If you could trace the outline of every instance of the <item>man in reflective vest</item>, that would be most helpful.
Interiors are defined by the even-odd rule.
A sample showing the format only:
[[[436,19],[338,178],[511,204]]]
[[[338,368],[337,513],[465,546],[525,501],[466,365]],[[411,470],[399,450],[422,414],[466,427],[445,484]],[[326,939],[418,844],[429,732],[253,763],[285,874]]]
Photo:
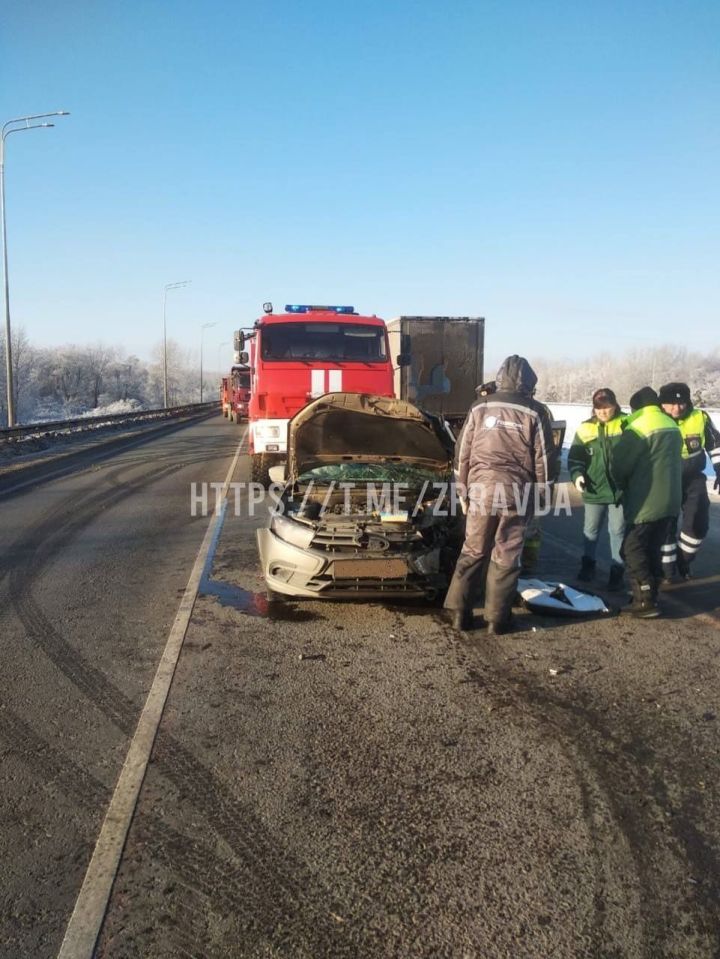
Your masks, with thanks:
[[[611,389],[603,388],[595,391],[592,398],[593,416],[581,423],[577,430],[568,455],[568,466],[572,482],[582,495],[584,506],[583,553],[578,580],[590,583],[595,575],[597,543],[602,525],[607,518],[611,552],[611,561],[608,589],[617,590],[622,587],[624,564],[620,554],[625,531],[625,525],[620,491],[615,484],[611,471],[612,450],[622,435],[623,414]]]
[[[689,578],[689,567],[709,529],[709,500],[705,472],[707,451],[716,475],[714,489],[720,492],[720,435],[706,411],[693,408],[689,386],[681,382],[673,382],[660,387],[659,396],[663,410],[676,421],[682,435],[682,514],[678,541],[676,529],[672,530],[663,549],[664,580],[670,582],[675,571],[684,579]]]
[[[657,595],[662,574],[661,547],[667,540],[668,532],[675,528],[680,510],[682,493],[680,456],[682,439],[676,422],[660,408],[658,396],[649,385],[635,393],[629,400],[632,412],[625,422],[622,435],[614,447],[611,471],[617,486],[621,489],[626,528],[622,551],[631,584],[633,601],[626,611],[639,619],[658,617]]]

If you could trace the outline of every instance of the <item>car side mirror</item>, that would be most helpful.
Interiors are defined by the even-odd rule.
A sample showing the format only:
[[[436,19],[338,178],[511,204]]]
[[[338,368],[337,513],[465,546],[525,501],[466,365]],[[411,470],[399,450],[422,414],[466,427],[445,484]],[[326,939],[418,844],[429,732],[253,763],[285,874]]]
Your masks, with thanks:
[[[406,367],[411,365],[411,355],[408,353],[402,353],[397,355],[396,359],[396,363],[398,367]]]
[[[285,483],[287,470],[286,469],[286,464],[277,464],[269,467],[269,477],[272,483],[280,485]]]
[[[249,354],[246,352],[239,352],[239,363],[247,365],[249,361]]]

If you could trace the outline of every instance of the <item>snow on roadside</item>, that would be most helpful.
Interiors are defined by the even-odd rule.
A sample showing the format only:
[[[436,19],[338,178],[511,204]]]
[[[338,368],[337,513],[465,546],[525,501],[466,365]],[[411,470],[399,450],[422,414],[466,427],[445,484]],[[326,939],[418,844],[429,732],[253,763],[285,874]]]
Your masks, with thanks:
[[[91,418],[123,414],[129,414],[145,410],[145,407],[136,399],[128,399],[126,400],[118,400],[103,407],[99,407],[82,413],[79,417],[86,418]]]

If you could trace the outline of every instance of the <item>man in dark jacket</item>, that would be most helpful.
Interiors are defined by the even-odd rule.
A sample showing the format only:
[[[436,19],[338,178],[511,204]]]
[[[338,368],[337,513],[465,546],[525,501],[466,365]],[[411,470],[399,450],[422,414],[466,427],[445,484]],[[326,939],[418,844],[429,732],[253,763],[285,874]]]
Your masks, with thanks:
[[[644,387],[630,398],[632,414],[627,418],[621,438],[614,447],[612,465],[613,477],[622,491],[626,530],[622,550],[632,587],[633,603],[626,611],[639,618],[653,618],[658,616],[657,595],[662,573],[661,550],[670,530],[675,528],[681,502],[681,433],[675,421],[660,409],[658,396],[651,387]]]
[[[613,391],[607,387],[595,391],[592,398],[593,416],[581,423],[577,430],[568,454],[568,464],[571,480],[583,497],[584,508],[583,553],[578,580],[590,583],[595,575],[597,542],[603,522],[607,519],[611,553],[611,561],[608,590],[620,589],[623,581],[624,565],[621,556],[621,547],[625,532],[625,525],[619,490],[616,486],[611,473],[612,450],[622,435],[624,416]]]
[[[679,544],[677,540],[677,530],[672,530],[663,549],[664,580],[671,580],[675,569],[682,578],[688,578],[690,565],[697,553],[709,529],[709,499],[705,474],[706,452],[710,457],[716,476],[714,488],[720,491],[720,434],[707,413],[694,407],[692,403],[689,386],[681,382],[673,382],[660,387],[659,399],[664,411],[676,421],[682,436],[682,514]]]
[[[525,358],[515,355],[506,358],[498,373],[495,391],[481,395],[470,411],[459,443],[456,476],[459,494],[467,510],[465,540],[444,605],[452,614],[453,625],[460,629],[472,629],[473,599],[487,569],[484,610],[489,633],[500,634],[510,629],[511,609],[516,590],[526,527],[534,512],[536,488],[540,485],[549,496],[548,488],[555,474],[556,453],[548,409],[532,398],[537,377]]]

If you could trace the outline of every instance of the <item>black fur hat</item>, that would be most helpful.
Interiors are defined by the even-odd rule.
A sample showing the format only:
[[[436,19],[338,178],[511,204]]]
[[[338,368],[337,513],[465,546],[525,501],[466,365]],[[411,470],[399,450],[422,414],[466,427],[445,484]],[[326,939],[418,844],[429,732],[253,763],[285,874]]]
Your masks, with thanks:
[[[691,401],[690,389],[686,383],[680,382],[672,382],[662,386],[659,391],[659,402],[662,404],[669,404],[680,403],[690,405]]]

